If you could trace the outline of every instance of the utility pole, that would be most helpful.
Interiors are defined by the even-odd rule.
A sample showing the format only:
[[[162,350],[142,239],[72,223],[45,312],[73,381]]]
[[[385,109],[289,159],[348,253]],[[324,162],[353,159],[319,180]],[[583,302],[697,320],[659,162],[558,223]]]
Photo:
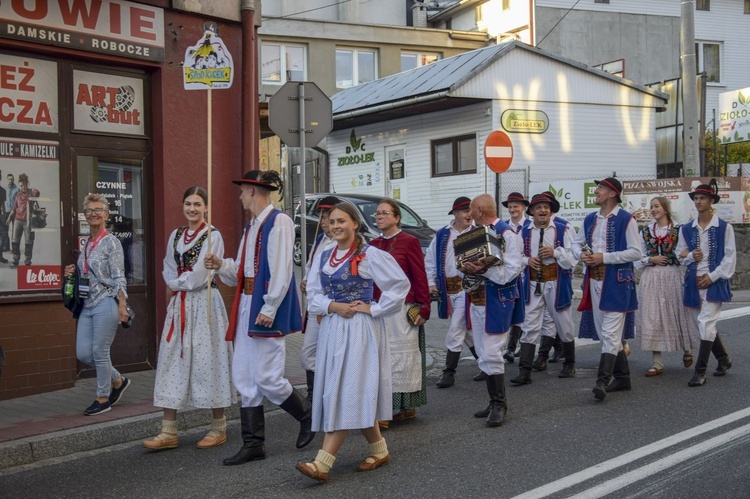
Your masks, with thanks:
[[[681,63],[683,102],[683,171],[685,176],[693,176],[700,175],[699,142],[700,135],[697,94],[697,73],[694,20],[695,4],[694,0],[681,0]]]

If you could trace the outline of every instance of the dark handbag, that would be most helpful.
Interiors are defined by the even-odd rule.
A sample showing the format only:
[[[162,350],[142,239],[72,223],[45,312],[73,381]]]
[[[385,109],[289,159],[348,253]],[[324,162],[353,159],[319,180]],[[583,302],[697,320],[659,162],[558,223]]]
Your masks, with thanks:
[[[76,266],[74,274],[74,291],[72,297],[65,297],[65,283],[66,279],[63,279],[63,283],[61,288],[61,292],[63,296],[64,306],[72,312],[74,319],[78,319],[84,307],[84,300],[79,297],[79,286],[80,274],[77,265]]]
[[[131,327],[132,325],[132,321],[135,319],[136,315],[134,311],[129,304],[126,304],[126,310],[129,316],[128,320],[120,323],[122,327],[126,329]],[[115,296],[114,298],[115,300],[118,304],[119,306],[119,296]]]

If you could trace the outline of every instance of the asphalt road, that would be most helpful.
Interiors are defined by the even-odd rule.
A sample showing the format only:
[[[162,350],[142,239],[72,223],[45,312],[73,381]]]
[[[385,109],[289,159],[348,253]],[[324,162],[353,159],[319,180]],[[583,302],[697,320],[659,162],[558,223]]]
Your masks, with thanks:
[[[0,497],[16,498],[257,497],[297,497],[314,498],[387,497],[476,498],[545,497],[679,498],[715,496],[725,498],[750,498],[750,372],[744,361],[749,355],[747,316],[720,321],[719,327],[735,363],[726,378],[711,377],[702,389],[686,386],[693,370],[683,368],[679,351],[665,355],[665,374],[652,379],[642,376],[650,365],[650,355],[634,346],[630,359],[634,391],[609,395],[604,402],[596,402],[591,393],[600,352],[598,343],[578,347],[578,377],[571,379],[557,379],[558,364],[545,373],[534,373],[534,384],[507,388],[510,410],[506,424],[499,428],[489,428],[471,414],[487,404],[485,385],[471,380],[477,366],[472,359],[462,360],[454,388],[441,390],[434,387],[442,358],[437,360],[429,378],[428,405],[418,410],[418,418],[394,425],[384,433],[393,458],[387,467],[361,474],[354,467],[368,454],[364,438],[353,431],[339,454],[328,484],[319,485],[294,470],[296,461],[313,459],[322,441],[320,435],[308,449],[295,450],[297,423],[280,410],[266,416],[268,459],[235,467],[224,467],[220,460],[234,453],[240,444],[238,424],[230,424],[228,445],[203,451],[194,448],[204,430],[182,434],[179,449],[154,453],[144,450],[138,442],[0,472]],[[429,351],[441,356],[443,327],[434,322],[428,333]],[[517,364],[505,365],[514,376]]]

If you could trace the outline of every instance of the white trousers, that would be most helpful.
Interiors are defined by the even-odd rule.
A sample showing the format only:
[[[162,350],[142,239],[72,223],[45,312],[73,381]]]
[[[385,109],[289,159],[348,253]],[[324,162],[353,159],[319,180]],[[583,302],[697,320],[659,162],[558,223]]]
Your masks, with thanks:
[[[554,338],[556,334],[559,334],[563,342],[570,342],[575,340],[572,310],[572,305],[561,311],[555,310],[555,303],[557,292],[557,281],[541,282],[542,295],[538,296],[534,294],[536,283],[532,281],[531,286],[532,292],[528,304],[526,305],[524,322],[521,326],[523,331],[520,342],[538,344],[540,336],[546,336]],[[553,323],[554,327],[549,327],[549,322]]]
[[[250,337],[246,334],[236,334],[234,344],[234,353],[232,365],[232,380],[235,387],[241,396],[241,407],[256,407],[262,404],[264,396],[277,405],[283,403],[292,393],[293,388],[289,381],[284,377],[285,361],[285,337]]]
[[[603,281],[598,281],[590,278],[590,289],[593,311],[594,320],[597,333],[602,343],[602,353],[607,353],[615,355],[623,348],[621,340],[626,317],[626,314],[621,312],[610,312],[600,310],[599,305],[601,300],[601,296]]]
[[[694,319],[697,324],[701,340],[714,341],[716,337],[717,331],[716,325],[719,319],[721,310],[722,303],[710,302],[706,300],[707,290],[702,288],[699,292],[701,300],[701,305],[699,309],[693,308],[690,309]]]
[[[449,318],[449,327],[446,334],[445,343],[446,349],[452,352],[462,352],[464,344],[468,348],[474,347],[474,341],[467,327],[466,314],[466,296],[464,291],[460,291],[459,293],[449,294],[448,299],[450,302],[451,314]]]
[[[487,334],[485,331],[485,321],[486,307],[470,305],[470,309],[472,325],[472,333],[475,349],[479,357],[478,361],[479,369],[488,375],[504,374],[504,369],[505,361],[503,357],[506,347],[508,339],[508,334]]]
[[[303,336],[303,345],[301,351],[301,366],[306,371],[315,371],[318,336],[320,325],[317,320],[317,316],[313,315],[308,315],[305,332]]]

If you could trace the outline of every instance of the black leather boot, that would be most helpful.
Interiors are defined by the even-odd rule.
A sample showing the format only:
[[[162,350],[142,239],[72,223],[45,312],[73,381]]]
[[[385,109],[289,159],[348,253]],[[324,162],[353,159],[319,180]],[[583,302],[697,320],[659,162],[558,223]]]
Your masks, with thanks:
[[[727,351],[724,343],[718,332],[712,346],[712,351],[718,362],[717,368],[713,374],[715,376],[724,376],[727,374],[727,370],[732,367],[732,361]]]
[[[611,379],[617,357],[616,355],[607,353],[601,353],[600,362],[598,370],[597,379],[595,386],[592,391],[596,399],[600,401],[606,397],[606,388]]]
[[[621,391],[631,391],[630,374],[628,359],[624,349],[618,352],[613,370],[613,381],[605,389],[607,393]]]
[[[494,375],[488,375],[486,381],[489,397],[490,395],[490,411],[487,417],[487,426],[495,427],[501,425],[507,412],[506,394],[505,389],[504,374],[498,374]]]
[[[486,374],[482,371],[478,372],[473,378],[473,381],[482,381],[486,379]],[[478,361],[478,355],[476,351],[475,347],[470,347],[469,349],[476,360]]]
[[[698,356],[696,362],[694,374],[687,386],[694,387],[699,387],[704,385],[707,380],[706,373],[708,362],[714,342],[706,340],[701,340]]]
[[[549,358],[548,362],[552,363],[556,363],[560,361],[564,354],[564,350],[563,343],[559,335],[560,334],[556,334],[552,348],[554,349],[553,353]]]
[[[562,351],[564,354],[563,364],[563,368],[557,377],[562,378],[567,378],[574,377],[576,372],[575,367],[575,340],[568,342],[562,342]],[[550,363],[552,360],[550,358]]]
[[[284,410],[295,418],[300,424],[300,428],[296,444],[296,448],[302,448],[309,444],[314,438],[316,433],[311,431],[312,413],[312,407],[297,389],[293,389],[292,394],[279,406]]]
[[[509,337],[506,351],[503,356],[504,360],[509,363],[513,363],[515,356],[515,352],[522,333],[522,329],[518,326],[512,326],[509,333]]]
[[[244,407],[240,409],[241,425],[241,432],[243,440],[243,445],[237,453],[233,456],[223,460],[223,465],[240,465],[255,460],[261,460],[266,458],[266,452],[264,444],[265,439],[264,426],[264,409],[262,405],[255,407]]]
[[[527,343],[521,342],[521,351],[519,359],[519,375],[510,379],[510,382],[517,385],[523,385],[532,383],[531,373],[532,369],[532,364],[536,348],[536,346],[532,343]]]
[[[314,387],[315,371],[306,370],[306,378],[307,390],[306,399],[309,405],[312,406],[312,401],[313,397]]]
[[[455,352],[448,350],[446,354],[445,368],[443,371],[441,376],[436,384],[437,388],[444,388],[453,387],[455,380],[455,375],[461,352]]]
[[[536,359],[532,365],[533,370],[538,371],[545,371],[547,368],[547,364],[549,357],[549,353],[554,342],[554,338],[546,336],[542,336],[539,350],[538,355]]]

